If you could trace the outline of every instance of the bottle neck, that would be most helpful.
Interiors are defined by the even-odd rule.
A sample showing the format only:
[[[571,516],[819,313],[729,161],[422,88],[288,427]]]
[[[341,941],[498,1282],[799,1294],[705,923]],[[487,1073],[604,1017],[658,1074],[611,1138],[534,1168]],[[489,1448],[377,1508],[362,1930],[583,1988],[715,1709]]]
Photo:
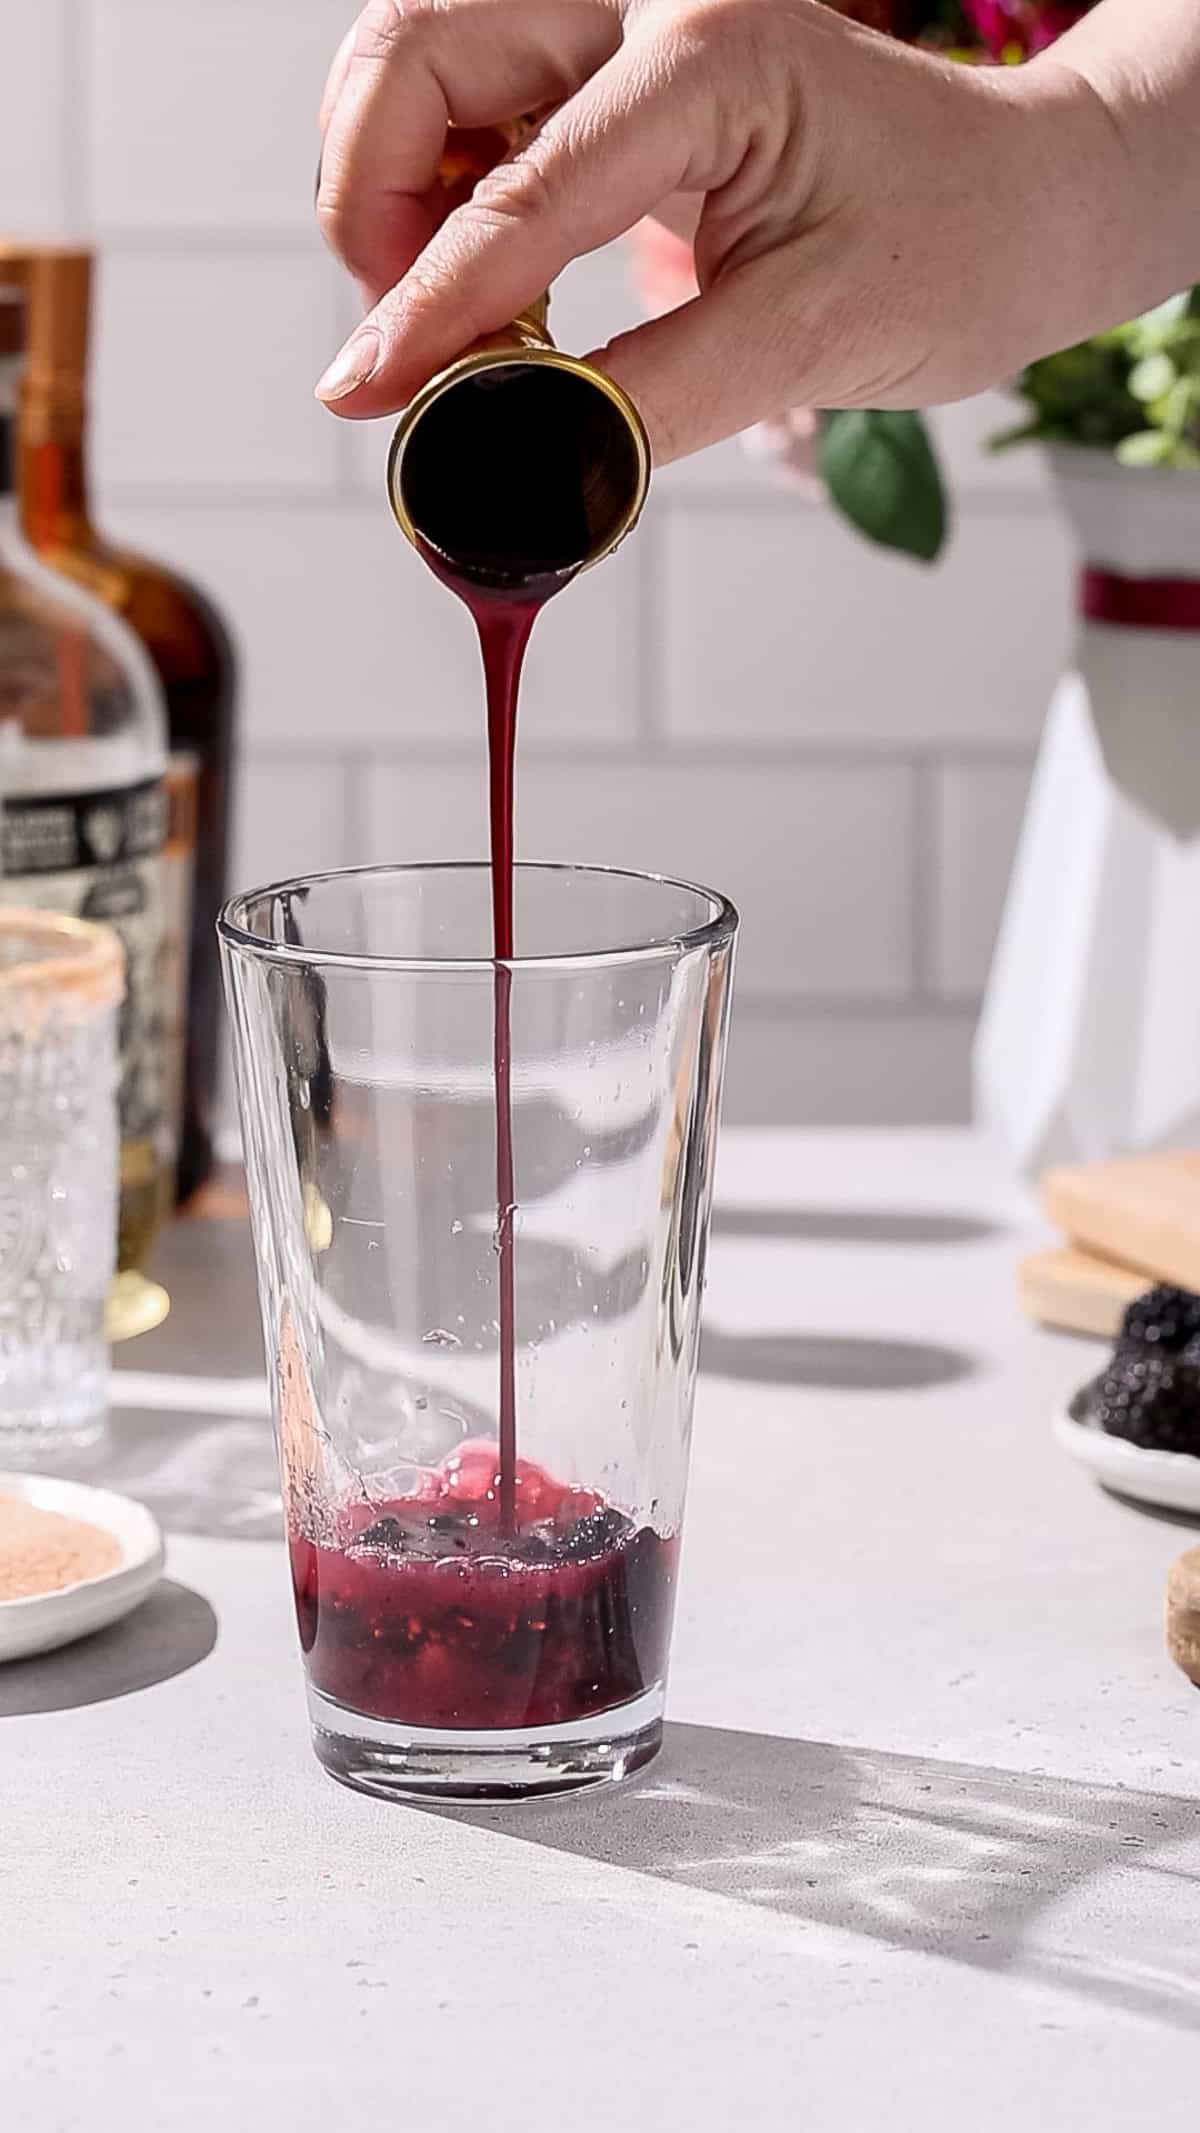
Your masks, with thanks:
[[[85,449],[85,409],[82,395],[49,400],[25,387],[18,422],[16,485],[24,530],[35,549],[88,545],[93,538],[88,509]]]

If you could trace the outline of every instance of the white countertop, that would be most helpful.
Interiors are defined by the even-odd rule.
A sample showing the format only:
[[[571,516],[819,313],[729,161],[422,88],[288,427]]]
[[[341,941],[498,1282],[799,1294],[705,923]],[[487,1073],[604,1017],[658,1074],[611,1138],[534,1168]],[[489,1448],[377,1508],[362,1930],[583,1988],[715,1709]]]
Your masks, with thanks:
[[[176,1535],[164,1593],[94,1647],[0,1671],[0,2119],[7,2133],[213,2133],[363,2125],[499,2133],[562,2122],[572,2133],[701,2128],[717,2133],[1007,2133],[1065,2127],[1193,2129],[1200,2064],[1200,1700],[1164,1656],[1161,1621],[1166,1568],[1195,1533],[1106,1497],[1050,1444],[1051,1409],[1099,1364],[1095,1346],[1027,1328],[1013,1304],[1013,1264],[1039,1227],[1000,1163],[967,1134],[729,1133],[724,1137],[667,1752],[641,1785],[599,1797],[449,1815],[377,1803],[336,1788],[310,1756],[283,1555],[271,1541]],[[223,1421],[151,1417],[147,1495],[170,1504],[173,1462],[258,1459],[262,1423],[238,1420],[230,1386]]]

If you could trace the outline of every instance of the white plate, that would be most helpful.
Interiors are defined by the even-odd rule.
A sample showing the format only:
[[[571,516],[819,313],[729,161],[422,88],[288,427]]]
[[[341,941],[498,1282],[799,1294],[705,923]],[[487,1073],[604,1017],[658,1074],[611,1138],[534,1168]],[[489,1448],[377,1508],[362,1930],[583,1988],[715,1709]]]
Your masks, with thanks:
[[[1070,1456],[1089,1469],[1101,1484],[1123,1495],[1157,1507],[1200,1514],[1200,1456],[1139,1447],[1075,1419],[1074,1403],[1056,1414],[1053,1426],[1055,1439]]]
[[[43,1509],[88,1522],[114,1535],[122,1549],[122,1562],[116,1569],[55,1592],[0,1602],[0,1662],[49,1651],[107,1626],[126,1615],[142,1601],[161,1577],[165,1556],[161,1532],[146,1508],[127,1497],[79,1483],[29,1474],[0,1472],[0,1493],[19,1497]]]

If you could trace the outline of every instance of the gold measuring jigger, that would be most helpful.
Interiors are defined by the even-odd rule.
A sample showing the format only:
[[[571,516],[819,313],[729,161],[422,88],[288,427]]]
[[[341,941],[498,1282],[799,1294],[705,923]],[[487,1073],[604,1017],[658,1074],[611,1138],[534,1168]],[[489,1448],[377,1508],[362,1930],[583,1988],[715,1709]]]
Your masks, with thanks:
[[[556,348],[546,325],[547,297],[504,329],[485,338],[418,392],[398,422],[390,450],[387,485],[394,514],[410,541],[454,574],[476,584],[508,588],[571,576],[608,556],[637,521],[647,493],[651,462],[644,424],[628,395],[606,373]]]
[[[507,326],[481,339],[418,392],[398,422],[388,458],[388,488],[393,511],[407,538],[448,574],[483,587],[548,589],[608,555],[637,521],[647,492],[652,459],[644,426],[629,396],[607,374],[555,347],[547,326],[548,294]],[[481,177],[531,138],[535,117],[500,126],[449,130],[437,174],[448,212],[465,202]]]

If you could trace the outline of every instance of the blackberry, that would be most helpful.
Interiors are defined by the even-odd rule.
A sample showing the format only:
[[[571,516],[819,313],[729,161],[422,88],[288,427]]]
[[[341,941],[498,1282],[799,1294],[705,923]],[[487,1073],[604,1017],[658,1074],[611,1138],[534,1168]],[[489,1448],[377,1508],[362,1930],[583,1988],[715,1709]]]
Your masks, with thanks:
[[[1119,1346],[1147,1347],[1160,1352],[1178,1352],[1200,1337],[1200,1296],[1180,1288],[1166,1285],[1155,1287],[1135,1299],[1125,1312],[1119,1339]]]
[[[363,1551],[375,1551],[397,1554],[404,1552],[408,1542],[408,1529],[395,1516],[383,1516],[359,1534],[353,1544],[356,1549]]]
[[[388,1514],[382,1516],[357,1536],[346,1552],[353,1557],[373,1556],[388,1562],[397,1562],[415,1559],[434,1562],[470,1552],[477,1520],[461,1515],[400,1517]]]
[[[614,1506],[601,1506],[584,1518],[577,1521],[559,1537],[555,1551],[558,1561],[581,1563],[608,1553],[625,1543],[634,1531],[631,1521]]]
[[[1091,1417],[1107,1433],[1144,1448],[1200,1455],[1200,1358],[1122,1347],[1091,1388],[1088,1403]]]

